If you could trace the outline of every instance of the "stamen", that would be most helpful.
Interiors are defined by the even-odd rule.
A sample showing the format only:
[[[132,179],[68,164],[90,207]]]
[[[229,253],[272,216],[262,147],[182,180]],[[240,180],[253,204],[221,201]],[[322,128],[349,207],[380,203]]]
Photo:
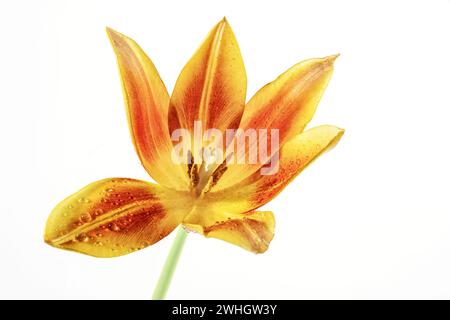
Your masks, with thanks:
[[[227,166],[227,162],[225,161],[221,164],[219,165],[209,178],[208,182],[204,191],[204,193],[206,193],[210,191],[218,182],[219,180],[228,168]]]
[[[190,179],[191,177],[191,171],[193,166],[194,160],[192,154],[189,150],[187,154],[187,173],[189,177]]]
[[[198,184],[200,179],[198,169],[198,165],[193,163],[190,171],[190,175],[192,186],[192,187],[196,187]]]

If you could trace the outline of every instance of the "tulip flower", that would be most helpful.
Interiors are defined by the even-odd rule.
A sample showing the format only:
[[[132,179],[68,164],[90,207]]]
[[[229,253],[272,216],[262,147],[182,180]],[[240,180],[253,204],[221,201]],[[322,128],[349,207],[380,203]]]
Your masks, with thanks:
[[[189,231],[228,242],[254,253],[266,252],[274,235],[275,220],[272,212],[257,210],[277,195],[304,169],[318,157],[338,143],[345,130],[329,125],[324,125],[305,130],[331,77],[336,55],[300,62],[261,89],[246,103],[246,74],[237,41],[227,21],[223,19],[210,32],[200,47],[184,67],[170,97],[153,63],[136,42],[126,36],[107,27],[107,32],[117,58],[131,135],[138,156],[143,166],[155,183],[127,178],[109,178],[91,183],[58,204],[48,218],[44,236],[45,242],[55,247],[98,257],[115,257],[131,253],[152,245],[164,238],[180,226],[154,294],[155,299],[164,298],[184,242]],[[246,130],[263,128],[277,131],[277,145],[264,157],[267,162],[277,156],[276,170],[270,174],[262,174],[263,162],[227,161],[234,151],[225,152],[215,164],[205,164],[198,151],[188,149],[186,162],[173,161],[174,143],[172,134],[177,128],[196,136],[194,125],[199,120],[203,129],[214,129],[219,131],[234,130],[233,142]],[[241,157],[249,157],[252,149],[251,142],[244,147]],[[230,142],[226,142],[225,149],[230,150]],[[206,148],[205,144],[197,147],[200,151]]]

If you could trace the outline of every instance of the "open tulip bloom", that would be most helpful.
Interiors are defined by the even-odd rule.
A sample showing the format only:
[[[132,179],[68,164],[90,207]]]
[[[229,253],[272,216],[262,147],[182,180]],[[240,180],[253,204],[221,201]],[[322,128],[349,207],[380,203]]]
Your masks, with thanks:
[[[274,235],[275,220],[272,212],[256,210],[272,199],[310,163],[337,143],[345,130],[329,125],[324,125],[303,131],[313,116],[320,99],[331,77],[336,56],[306,60],[295,65],[258,91],[246,104],[246,74],[237,41],[227,21],[223,19],[212,30],[181,72],[170,97],[153,63],[135,41],[111,29],[107,29],[118,62],[132,140],[141,163],[156,183],[127,178],[109,178],[91,183],[57,205],[49,216],[45,231],[45,241],[52,246],[98,257],[118,257],[155,244],[180,226],[153,296],[157,300],[165,296],[186,236],[189,231],[228,242],[255,253],[265,253]]]

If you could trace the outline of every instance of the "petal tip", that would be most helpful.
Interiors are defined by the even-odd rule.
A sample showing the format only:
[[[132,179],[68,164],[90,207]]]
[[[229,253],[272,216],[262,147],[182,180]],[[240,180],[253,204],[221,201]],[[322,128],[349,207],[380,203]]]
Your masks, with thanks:
[[[120,46],[121,43],[123,43],[123,41],[127,39],[127,37],[119,32],[107,26],[106,25],[105,29],[108,37],[110,41],[114,48],[115,47]]]
[[[330,143],[327,151],[333,149],[338,143],[344,134],[345,133],[345,129],[337,127],[335,127],[336,131],[337,131],[334,138]]]
[[[224,27],[229,26],[229,24],[227,18],[224,16],[222,19],[217,25],[220,27],[220,26]]]
[[[339,135],[343,135],[345,133],[345,129],[344,128],[336,127],[337,130]]]
[[[105,29],[108,37],[112,45],[115,46],[117,45],[117,41],[121,38],[120,37],[121,34],[113,29],[107,26],[106,25]]]
[[[45,235],[44,234],[43,240],[46,244],[51,245],[51,240]]]
[[[264,248],[263,248],[258,251],[252,252],[256,255],[259,255],[264,253],[267,252],[267,251],[269,247],[268,246]]]
[[[117,31],[116,31],[110,27],[108,26],[106,26],[105,29],[108,36],[111,37],[117,34]]]
[[[335,61],[340,55],[338,52],[337,54],[331,55],[325,58],[325,61],[330,64],[333,64]]]
[[[44,235],[43,240],[45,244],[49,245],[49,246],[58,248],[58,246],[54,238],[53,240],[49,235],[45,234]]]

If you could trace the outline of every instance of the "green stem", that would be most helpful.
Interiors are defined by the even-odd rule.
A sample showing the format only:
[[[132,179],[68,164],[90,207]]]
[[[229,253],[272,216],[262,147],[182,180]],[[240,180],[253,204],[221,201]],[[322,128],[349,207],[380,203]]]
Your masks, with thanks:
[[[188,233],[180,226],[168,255],[152,297],[153,300],[163,300],[165,297],[169,287],[175,270],[185,242]]]

